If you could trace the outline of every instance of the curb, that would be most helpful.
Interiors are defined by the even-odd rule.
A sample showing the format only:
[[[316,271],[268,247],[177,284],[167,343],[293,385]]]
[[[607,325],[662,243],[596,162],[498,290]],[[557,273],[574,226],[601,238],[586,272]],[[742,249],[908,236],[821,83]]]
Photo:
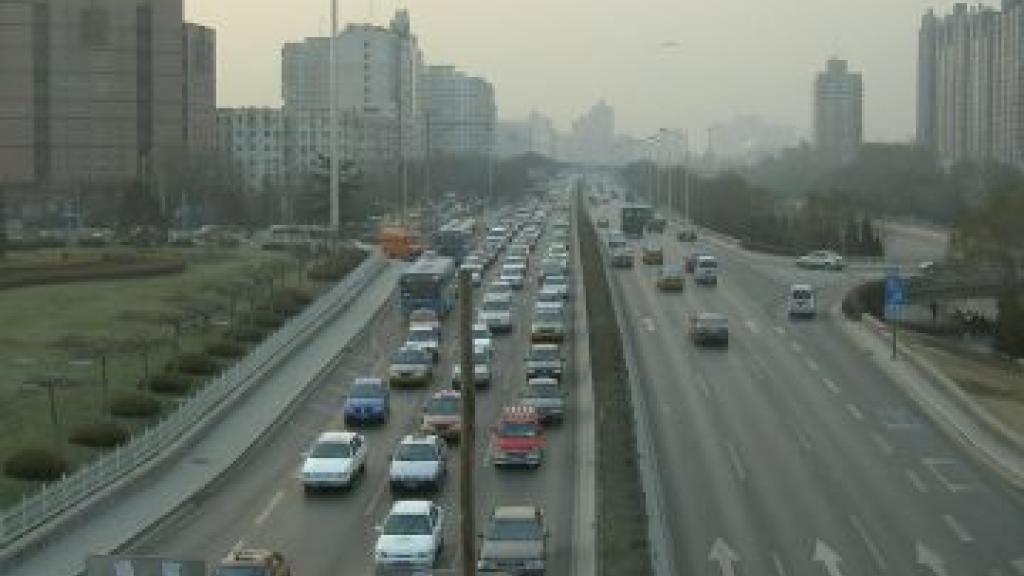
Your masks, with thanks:
[[[952,414],[920,387],[908,384],[904,378],[894,376],[891,372],[894,367],[878,356],[874,355],[874,361],[929,418],[933,423],[958,445],[973,459],[986,467],[1013,487],[1024,491],[1024,466],[1018,467],[1008,463],[997,453],[1004,450],[1019,458],[1022,451],[1021,446],[1012,438],[1017,435],[965,395],[954,382],[931,363],[897,341],[897,352],[916,373],[922,386],[936,393],[949,402],[953,410],[963,415],[982,432],[994,436],[997,446],[976,437],[957,420],[957,414]],[[871,339],[884,348],[889,344],[883,341],[892,334],[884,324],[867,314],[863,315],[862,325],[845,319],[834,306],[832,311],[842,332],[858,346],[864,347],[863,339]],[[1009,433],[1010,437],[1004,437],[1004,433]]]

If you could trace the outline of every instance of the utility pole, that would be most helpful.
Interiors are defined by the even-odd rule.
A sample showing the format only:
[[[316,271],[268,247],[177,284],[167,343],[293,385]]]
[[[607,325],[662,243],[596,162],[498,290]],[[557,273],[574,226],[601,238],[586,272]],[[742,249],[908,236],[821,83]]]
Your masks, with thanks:
[[[329,134],[330,142],[329,146],[330,154],[329,168],[330,172],[330,224],[336,235],[340,236],[340,203],[339,190],[340,186],[338,170],[337,145],[337,53],[336,45],[338,30],[338,11],[337,0],[331,0],[331,36],[329,44],[329,63],[330,67],[329,74],[329,119],[330,125]]]
[[[687,152],[687,160],[685,168],[684,183],[684,217],[686,226],[690,227],[690,184],[691,174],[689,156],[689,152]]]
[[[424,112],[424,171],[424,183],[423,206],[430,206],[432,182],[431,184],[431,115],[429,109]]]
[[[461,393],[462,415],[462,435],[460,445],[460,483],[459,487],[462,576],[476,576],[476,549],[474,489],[473,485],[475,441],[475,377],[473,363],[472,334],[472,322],[473,300],[471,277],[469,270],[461,270],[459,274],[459,336],[461,355],[460,361],[462,378]]]

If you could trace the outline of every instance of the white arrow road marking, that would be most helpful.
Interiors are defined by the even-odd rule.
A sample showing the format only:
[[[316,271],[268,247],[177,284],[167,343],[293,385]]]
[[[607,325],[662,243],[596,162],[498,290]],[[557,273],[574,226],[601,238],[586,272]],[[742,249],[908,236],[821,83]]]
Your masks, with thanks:
[[[943,520],[947,526],[956,536],[962,543],[970,543],[974,541],[973,537],[961,523],[957,521],[957,519],[951,515],[943,515]]]
[[[699,379],[698,381],[700,385],[701,390],[703,394],[706,398],[710,398],[710,391],[709,387],[707,383],[704,379]]]
[[[906,469],[905,472],[908,480],[918,492],[922,493],[926,493],[929,491],[927,486],[923,480],[911,469]]]
[[[746,482],[746,472],[738,453],[731,442],[726,445],[727,447],[728,455],[737,476],[740,482]]]
[[[733,564],[739,561],[739,557],[722,538],[718,538],[713,544],[708,556],[708,560],[716,562],[720,568],[722,576],[735,576],[735,569]]]
[[[850,520],[856,531],[869,551],[878,569],[882,572],[887,571],[887,565],[885,560],[877,546],[872,539],[858,517],[855,515],[851,515]]]
[[[852,403],[847,403],[847,408],[853,417],[860,421],[864,421],[864,416],[862,412]]]
[[[253,522],[256,526],[260,526],[266,522],[273,510],[284,497],[284,490],[278,490],[272,497],[264,509],[255,517]]]
[[[645,329],[649,332],[654,332],[656,328],[654,322],[652,318],[647,317],[642,319],[642,323]]]
[[[917,563],[927,567],[937,576],[948,576],[945,566],[945,561],[934,551],[929,548],[919,541],[916,546],[917,558]]]
[[[841,576],[843,574],[839,568],[839,563],[843,560],[832,548],[820,540],[816,540],[812,561],[821,562],[829,576]]]

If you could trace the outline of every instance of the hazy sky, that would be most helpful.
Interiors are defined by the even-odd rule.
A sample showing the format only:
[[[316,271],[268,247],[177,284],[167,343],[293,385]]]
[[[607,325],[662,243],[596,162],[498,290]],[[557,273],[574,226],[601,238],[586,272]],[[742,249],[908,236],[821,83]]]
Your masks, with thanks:
[[[643,136],[663,127],[684,127],[698,146],[703,146],[707,125],[741,113],[756,113],[795,126],[802,135],[810,132],[813,76],[833,54],[848,60],[852,68],[863,72],[865,89],[865,134],[869,140],[904,140],[912,137],[915,123],[916,47],[919,18],[930,6],[945,14],[956,0],[378,0],[340,1],[340,22],[386,22],[397,7],[407,7],[427,63],[452,64],[487,78],[495,85],[499,118],[521,118],[534,107],[550,115],[561,129],[601,97],[616,109],[617,131]],[[280,105],[280,45],[309,36],[328,34],[330,0],[184,0],[187,19],[217,28],[219,70],[218,105]]]

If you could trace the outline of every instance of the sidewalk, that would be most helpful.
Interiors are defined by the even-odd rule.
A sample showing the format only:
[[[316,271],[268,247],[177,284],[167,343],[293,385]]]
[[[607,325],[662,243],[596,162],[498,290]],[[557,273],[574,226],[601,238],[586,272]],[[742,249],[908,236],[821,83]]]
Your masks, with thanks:
[[[0,563],[0,571],[6,576],[72,576],[83,572],[86,557],[91,554],[111,552],[168,515],[225,471],[275,423],[282,413],[331,368],[339,354],[367,325],[391,296],[401,268],[391,264],[366,286],[352,304],[325,325],[293,355],[267,374],[263,383],[256,387],[196,442],[179,450],[177,454],[107,502],[84,513],[48,539],[14,558]]]
[[[866,314],[861,322],[846,320],[838,310],[832,310],[841,328],[857,344],[870,352],[874,362],[913,399],[936,424],[941,429],[976,459],[987,466],[1017,488],[1024,489],[1024,438],[995,417],[965,392],[926,355],[897,339],[897,360],[891,358],[891,335],[887,326]]]

